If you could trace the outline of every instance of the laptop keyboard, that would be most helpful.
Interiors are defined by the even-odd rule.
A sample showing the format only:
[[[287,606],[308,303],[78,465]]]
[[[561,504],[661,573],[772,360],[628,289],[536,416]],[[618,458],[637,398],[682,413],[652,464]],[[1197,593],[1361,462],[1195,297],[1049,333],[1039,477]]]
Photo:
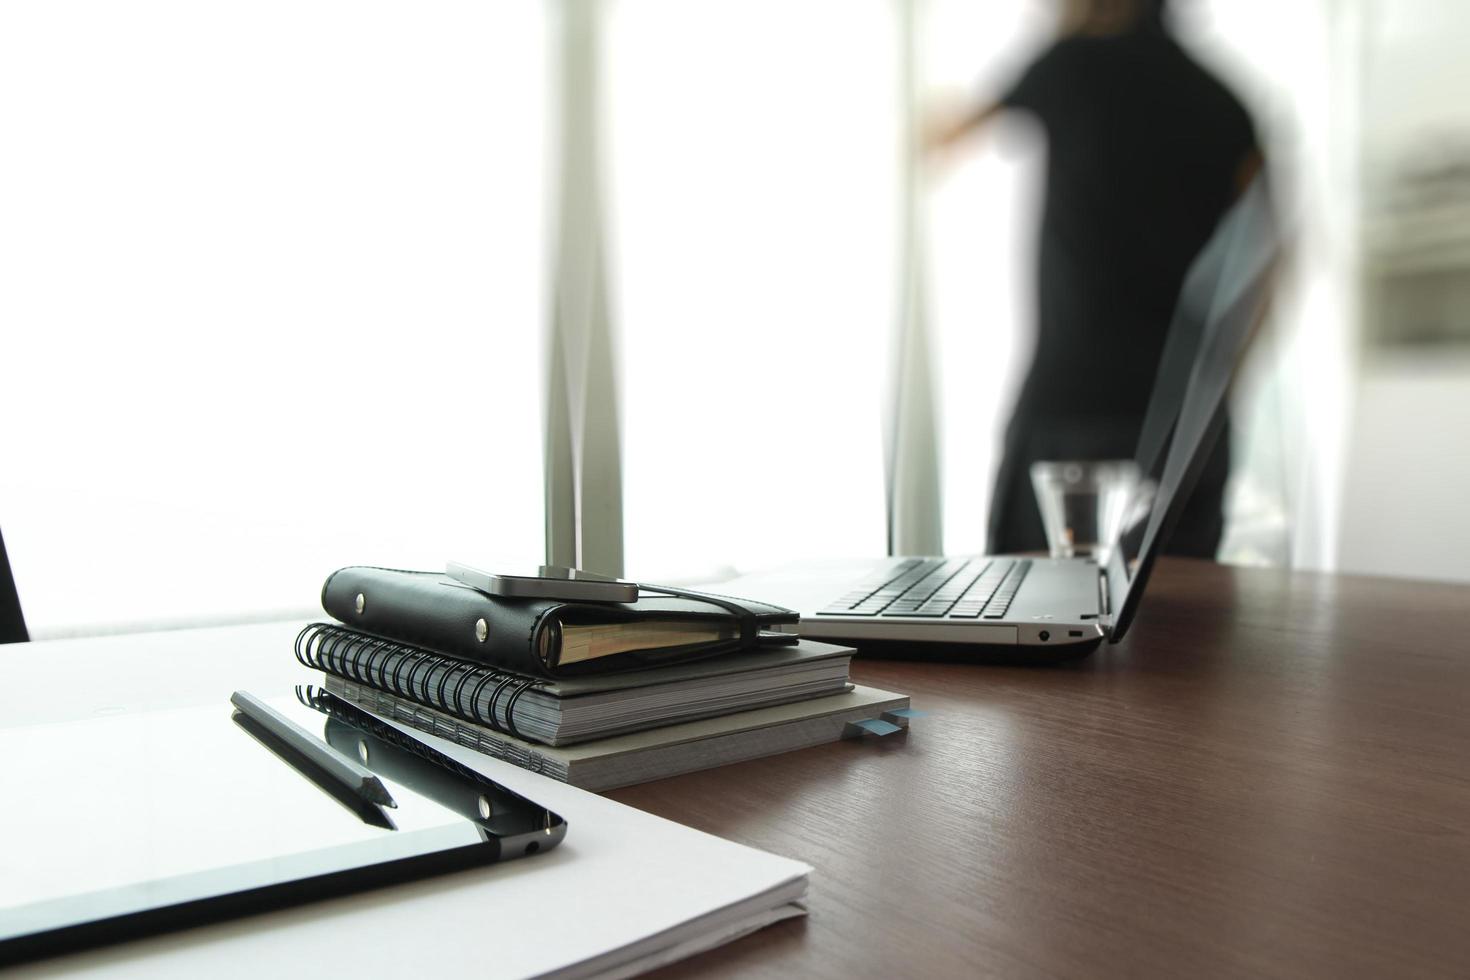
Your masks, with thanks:
[[[907,559],[884,573],[882,577],[862,583],[820,611],[817,615],[961,619],[1003,619],[1032,564],[1029,559],[936,559]]]

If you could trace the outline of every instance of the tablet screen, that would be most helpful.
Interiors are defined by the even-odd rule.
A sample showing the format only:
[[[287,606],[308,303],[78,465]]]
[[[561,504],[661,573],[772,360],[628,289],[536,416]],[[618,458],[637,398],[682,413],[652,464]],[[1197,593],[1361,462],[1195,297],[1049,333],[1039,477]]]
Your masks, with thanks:
[[[412,753],[386,736],[396,734],[362,712],[305,688],[298,697],[270,700],[269,706],[378,775],[396,806],[383,806],[328,789],[222,699],[218,705],[0,730],[0,748],[8,799],[0,811],[0,960],[40,934],[123,917],[154,916],[158,921],[134,922],[129,933],[186,924],[183,908],[213,899],[292,885],[295,902],[334,891],[309,884],[343,872],[389,866],[411,878],[415,859],[438,856],[437,871],[550,849],[565,831],[561,818],[469,770],[452,771]],[[322,713],[328,703],[342,708],[335,716]]]

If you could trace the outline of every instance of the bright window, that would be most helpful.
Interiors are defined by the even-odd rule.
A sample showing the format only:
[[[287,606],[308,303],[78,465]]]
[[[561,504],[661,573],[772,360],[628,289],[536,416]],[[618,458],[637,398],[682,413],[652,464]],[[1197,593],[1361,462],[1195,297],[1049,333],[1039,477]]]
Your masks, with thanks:
[[[0,518],[31,631],[38,637],[139,623],[173,623],[311,609],[328,570],[352,562],[431,568],[466,550],[539,557],[542,545],[539,340],[543,319],[544,24],[537,4],[291,2],[11,2],[0,7]]]
[[[883,555],[886,536],[882,445],[885,362],[896,312],[897,98],[895,14],[887,0],[829,0],[685,3],[680,0],[621,0],[609,10],[608,47],[611,219],[616,325],[623,349],[625,564],[630,576],[697,575],[728,566],[746,570],[801,557]]]

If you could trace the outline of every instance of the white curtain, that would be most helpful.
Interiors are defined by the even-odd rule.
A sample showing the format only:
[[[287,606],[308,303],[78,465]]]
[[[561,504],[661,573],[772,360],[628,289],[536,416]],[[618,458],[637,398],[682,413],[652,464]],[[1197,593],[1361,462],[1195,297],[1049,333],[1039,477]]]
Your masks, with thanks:
[[[429,568],[471,550],[538,558],[542,549],[538,342],[544,307],[542,189],[545,68],[542,10],[533,4],[230,0],[220,2],[16,0],[0,5],[0,488],[0,517],[26,616],[36,637],[111,628],[311,611],[326,572],[351,561]]]
[[[806,557],[882,554],[886,545],[881,433],[887,350],[896,311],[897,132],[896,11],[890,0],[703,0],[620,0],[609,7],[607,62],[611,254],[615,319],[623,346],[625,568],[632,577],[700,577]]]

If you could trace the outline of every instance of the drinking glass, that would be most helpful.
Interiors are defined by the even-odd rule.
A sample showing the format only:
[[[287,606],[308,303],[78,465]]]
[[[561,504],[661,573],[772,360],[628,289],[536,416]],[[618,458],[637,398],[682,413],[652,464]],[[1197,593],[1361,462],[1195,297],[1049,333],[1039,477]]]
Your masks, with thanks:
[[[1132,460],[1066,460],[1034,462],[1029,470],[1046,534],[1050,556],[1057,558],[1092,557],[1106,565],[1139,486],[1139,469]]]

